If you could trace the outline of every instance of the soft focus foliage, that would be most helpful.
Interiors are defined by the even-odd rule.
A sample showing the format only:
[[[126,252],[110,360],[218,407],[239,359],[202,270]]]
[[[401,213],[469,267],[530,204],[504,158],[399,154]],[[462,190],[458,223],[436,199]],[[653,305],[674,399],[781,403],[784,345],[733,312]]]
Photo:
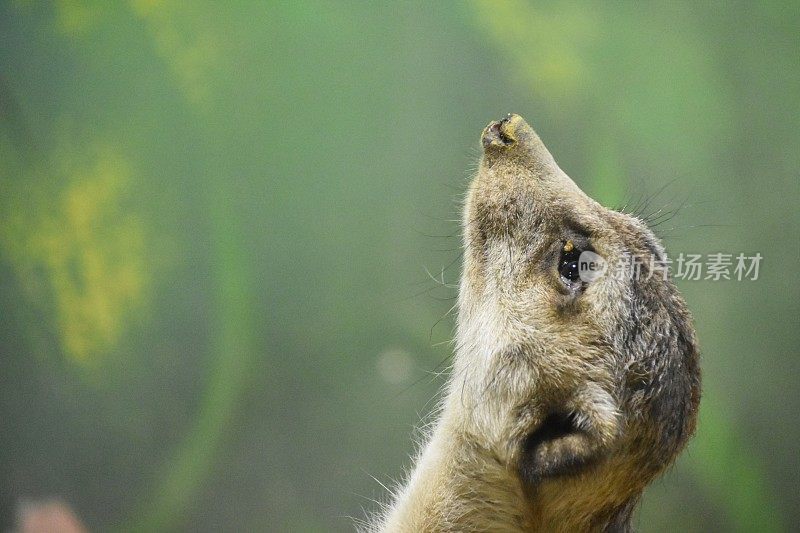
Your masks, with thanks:
[[[800,257],[797,170],[800,166],[800,75],[798,31],[800,11],[794,1],[753,4],[504,2],[439,3],[217,2],[59,0],[53,3],[30,0],[0,3],[0,350],[0,528],[10,528],[20,503],[53,498],[68,503],[91,530],[286,531],[347,531],[399,476],[413,449],[412,429],[432,407],[447,364],[459,263],[458,204],[477,155],[477,138],[486,122],[514,110],[535,126],[567,173],[600,202],[651,214],[670,252],[763,254],[758,281],[689,281],[679,284],[695,314],[703,355],[705,392],[698,435],[674,469],[647,491],[636,523],[640,531],[780,531],[799,520],[796,411],[800,409],[798,295],[792,267]]]
[[[112,352],[127,325],[135,318],[133,311],[140,307],[144,299],[147,272],[142,223],[134,212],[125,209],[123,200],[130,171],[125,160],[111,148],[82,145],[79,149],[61,149],[54,160],[35,170],[39,175],[17,175],[19,181],[8,183],[8,195],[2,225],[2,243],[9,260],[16,270],[20,284],[28,289],[26,297],[41,304],[51,302],[49,309],[57,326],[64,353],[79,363],[89,363],[92,359]],[[59,182],[58,191],[37,189],[31,183]],[[90,158],[85,167],[69,158],[74,156]]]

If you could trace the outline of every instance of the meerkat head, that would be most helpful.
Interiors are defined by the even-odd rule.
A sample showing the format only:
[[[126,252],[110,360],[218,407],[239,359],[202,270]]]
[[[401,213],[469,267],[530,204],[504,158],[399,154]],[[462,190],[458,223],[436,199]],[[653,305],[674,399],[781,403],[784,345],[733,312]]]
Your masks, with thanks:
[[[460,422],[464,430],[514,472],[536,512],[584,514],[607,524],[628,516],[644,486],[674,459],[694,430],[700,385],[697,355],[691,319],[679,294],[663,270],[664,250],[652,232],[637,218],[605,208],[590,198],[562,171],[531,127],[517,114],[487,125],[481,137],[483,152],[477,175],[469,188],[464,215],[465,258],[460,287],[456,362],[449,397],[462,414]]]

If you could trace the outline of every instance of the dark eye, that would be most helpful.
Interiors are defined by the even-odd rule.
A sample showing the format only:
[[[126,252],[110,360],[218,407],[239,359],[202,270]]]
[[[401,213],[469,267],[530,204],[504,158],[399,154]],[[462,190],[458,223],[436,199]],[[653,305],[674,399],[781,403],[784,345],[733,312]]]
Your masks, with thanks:
[[[558,267],[559,273],[564,280],[572,283],[576,282],[580,279],[579,274],[579,263],[580,251],[573,245],[572,241],[567,241],[564,245],[561,254]]]

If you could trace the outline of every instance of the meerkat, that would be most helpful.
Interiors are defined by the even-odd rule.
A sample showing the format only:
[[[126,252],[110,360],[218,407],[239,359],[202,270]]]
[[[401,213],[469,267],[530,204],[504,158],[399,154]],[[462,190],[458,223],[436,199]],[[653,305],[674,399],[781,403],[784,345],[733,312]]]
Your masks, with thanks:
[[[489,124],[481,134],[482,154],[477,174],[469,187],[463,217],[464,260],[459,289],[454,363],[436,417],[406,481],[370,530],[388,532],[629,531],[632,514],[645,486],[673,462],[694,432],[700,397],[700,372],[695,335],[687,306],[668,276],[653,267],[666,256],[662,245],[644,223],[633,216],[605,208],[589,197],[561,170],[534,130],[517,114]],[[582,278],[579,263],[583,252],[591,252],[611,266],[626,258],[638,264],[636,274],[612,275],[610,270],[590,280]]]

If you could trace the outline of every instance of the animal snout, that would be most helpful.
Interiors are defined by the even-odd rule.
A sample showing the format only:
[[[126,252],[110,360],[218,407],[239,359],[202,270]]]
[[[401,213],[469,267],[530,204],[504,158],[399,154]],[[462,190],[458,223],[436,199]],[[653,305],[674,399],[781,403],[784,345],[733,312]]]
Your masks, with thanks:
[[[516,114],[508,114],[506,117],[498,121],[493,121],[486,126],[481,136],[482,144],[485,150],[489,150],[509,148],[519,144],[525,144],[533,133],[532,129],[522,117]]]

